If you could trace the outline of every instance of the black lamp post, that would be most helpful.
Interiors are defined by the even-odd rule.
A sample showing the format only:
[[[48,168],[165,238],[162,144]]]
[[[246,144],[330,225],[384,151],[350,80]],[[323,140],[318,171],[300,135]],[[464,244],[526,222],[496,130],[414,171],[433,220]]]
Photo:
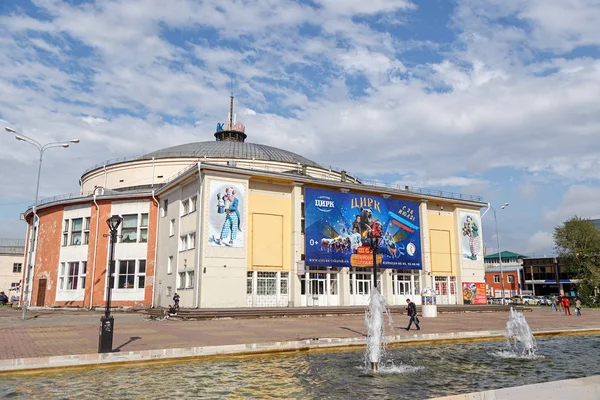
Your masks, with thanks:
[[[378,245],[381,238],[381,236],[374,234],[369,234],[370,242],[370,247],[372,251],[373,257],[373,271],[374,283],[373,283],[375,290],[377,287],[377,255]]]
[[[110,253],[108,266],[107,297],[105,310],[105,314],[101,319],[101,324],[99,338],[99,343],[98,352],[103,353],[112,352],[114,325],[114,318],[110,315],[111,295],[113,283],[112,279],[114,267],[114,250],[117,237],[118,228],[122,221],[121,217],[117,215],[114,215],[106,221],[110,230]]]

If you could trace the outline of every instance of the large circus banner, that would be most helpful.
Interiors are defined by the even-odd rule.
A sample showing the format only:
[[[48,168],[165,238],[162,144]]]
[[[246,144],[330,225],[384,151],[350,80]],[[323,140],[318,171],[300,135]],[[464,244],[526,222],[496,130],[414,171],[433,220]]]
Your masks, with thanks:
[[[422,269],[419,206],[418,202],[356,194],[306,188],[304,193],[305,229],[305,243],[306,265],[312,266],[351,267],[373,267],[373,258],[370,236],[374,234],[381,237],[377,241],[377,265],[386,268],[411,269]]]

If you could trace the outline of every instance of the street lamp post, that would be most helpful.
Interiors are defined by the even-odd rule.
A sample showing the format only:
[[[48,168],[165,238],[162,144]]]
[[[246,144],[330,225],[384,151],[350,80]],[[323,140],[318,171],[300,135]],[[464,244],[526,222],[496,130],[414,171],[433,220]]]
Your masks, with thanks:
[[[112,281],[113,273],[115,265],[114,256],[114,250],[117,237],[118,228],[122,221],[121,217],[117,215],[114,215],[106,221],[109,227],[110,247],[108,270],[107,289],[107,297],[105,309],[105,315],[101,319],[101,323],[99,335],[99,343],[98,352],[103,353],[112,352],[114,325],[114,317],[111,316],[110,312],[112,288],[114,285]]]
[[[381,239],[381,236],[374,234],[369,234],[370,242],[370,246],[372,251],[373,257],[373,275],[374,281],[373,285],[376,290],[377,288],[377,253],[379,240]]]
[[[35,199],[32,209],[33,215],[30,233],[29,247],[25,277],[25,281],[23,287],[22,316],[22,320],[26,320],[29,298],[30,275],[34,264],[32,257],[35,239],[35,227],[39,222],[39,218],[37,214],[37,207],[43,154],[47,149],[60,147],[64,148],[68,148],[71,143],[80,143],[79,139],[74,139],[67,142],[52,142],[42,145],[37,141],[23,134],[19,133],[11,127],[5,127],[5,131],[14,134],[15,139],[32,145],[38,149],[39,153],[39,161],[37,179]]]
[[[496,210],[489,202],[488,205],[488,209],[482,216],[483,218],[490,208],[493,212],[495,225],[495,229],[497,245],[500,271],[501,279],[502,301],[504,302],[505,291],[503,271],[503,267],[500,248],[499,239],[497,219]],[[502,210],[509,206],[509,203],[504,203],[501,207]]]

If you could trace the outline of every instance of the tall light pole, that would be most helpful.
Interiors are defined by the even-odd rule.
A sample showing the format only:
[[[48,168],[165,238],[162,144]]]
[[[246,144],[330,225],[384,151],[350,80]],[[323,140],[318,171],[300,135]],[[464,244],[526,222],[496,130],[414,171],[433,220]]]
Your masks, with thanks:
[[[71,143],[80,143],[79,139],[74,139],[67,142],[52,142],[42,145],[37,141],[23,134],[19,133],[15,130],[9,127],[5,127],[5,130],[10,133],[14,134],[15,139],[33,145],[39,152],[39,162],[35,198],[32,208],[33,215],[30,233],[30,237],[29,248],[23,293],[22,310],[22,320],[26,320],[29,298],[30,274],[34,264],[32,260],[35,227],[39,220],[37,213],[37,208],[41,170],[44,152],[48,149],[60,147],[63,148],[68,148]]]
[[[373,286],[376,290],[378,284],[377,279],[378,281],[377,272],[377,255],[379,244],[381,237],[381,236],[374,233],[371,233],[368,235],[370,239],[370,246],[372,251],[373,257],[373,280],[374,278]]]
[[[495,229],[497,245],[499,261],[500,272],[501,278],[502,301],[504,304],[505,289],[504,285],[503,266],[501,257],[501,253],[499,241],[498,227],[497,220],[496,209],[488,202],[488,209],[482,216],[483,218],[490,208],[493,212],[495,224]],[[509,203],[504,203],[501,207],[502,210],[509,206]]]
[[[107,297],[105,309],[105,315],[101,319],[98,353],[103,353],[112,352],[114,325],[114,318],[110,314],[112,288],[114,285],[112,281],[113,271],[115,269],[114,250],[117,237],[118,228],[122,221],[122,217],[118,215],[114,215],[106,221],[109,227],[110,247],[108,270],[107,289]]]

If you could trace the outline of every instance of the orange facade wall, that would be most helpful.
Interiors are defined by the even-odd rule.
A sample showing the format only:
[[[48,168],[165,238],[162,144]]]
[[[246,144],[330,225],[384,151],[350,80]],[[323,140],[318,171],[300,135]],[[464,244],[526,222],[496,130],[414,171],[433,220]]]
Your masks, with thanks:
[[[146,301],[150,300],[150,305],[153,305],[152,302],[156,257],[157,234],[158,228],[158,223],[159,205],[153,201],[150,201],[149,214],[148,241],[148,247],[147,251],[145,296]]]
[[[88,258],[91,269],[88,273],[94,274],[93,279],[86,289],[86,299],[88,299],[88,307],[90,302],[90,294],[93,285],[92,303],[92,307],[105,306],[104,296],[106,283],[106,276],[108,264],[109,229],[106,221],[111,215],[111,201],[98,201],[99,213],[94,204],[92,207],[92,213],[89,226],[94,228],[94,233],[90,232],[90,244],[94,243],[96,245],[91,245],[88,251]],[[98,222],[97,245],[96,242],[96,220]],[[96,247],[94,257],[94,246]]]
[[[39,222],[34,269],[32,282],[31,299],[30,304],[34,306],[52,305],[54,302],[58,280],[58,268],[60,257],[60,250],[62,233],[63,207],[53,207],[38,212]],[[39,287],[41,279],[46,281],[46,289],[44,294],[40,293]]]
[[[97,200],[98,207],[91,201],[89,242],[87,253],[87,264],[85,293],[83,301],[55,301],[57,288],[62,236],[63,212],[64,206],[57,206],[39,211],[40,220],[34,276],[32,281],[31,296],[31,305],[35,306],[96,308],[105,306],[106,278],[109,254],[109,229],[106,221],[111,215],[112,204],[111,200]],[[158,206],[154,201],[150,201],[146,267],[146,283],[143,301],[111,301],[113,307],[151,306],[154,280]],[[46,279],[46,289],[43,304],[37,304],[40,279]],[[24,283],[26,267],[24,268],[23,277]]]

